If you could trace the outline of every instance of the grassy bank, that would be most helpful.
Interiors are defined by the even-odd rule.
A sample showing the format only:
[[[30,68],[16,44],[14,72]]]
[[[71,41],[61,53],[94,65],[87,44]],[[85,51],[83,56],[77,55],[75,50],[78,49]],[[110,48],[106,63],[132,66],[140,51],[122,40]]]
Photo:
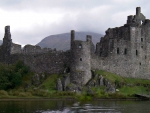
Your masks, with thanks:
[[[112,73],[101,70],[97,70],[96,69],[95,74],[101,75],[106,79],[110,81],[113,85],[115,85],[117,90],[116,93],[108,93],[104,91],[105,87],[104,86],[92,87],[91,86],[91,91],[94,93],[90,93],[88,92],[86,87],[85,86],[80,94],[78,93],[66,91],[61,91],[63,92],[56,91],[56,82],[58,78],[62,78],[63,75],[62,74],[58,74],[46,75],[39,85],[36,85],[32,84],[32,79],[34,75],[35,74],[28,71],[29,72],[24,74],[27,74],[23,76],[22,79],[21,85],[17,86],[13,88],[10,88],[6,90],[2,89],[0,91],[0,98],[3,99],[11,99],[28,98],[37,99],[41,98],[58,99],[72,99],[83,100],[102,99],[133,99],[137,98],[133,95],[136,93],[141,94],[148,94],[150,91],[150,80],[139,79],[133,78],[128,78],[122,77]],[[30,86],[26,88],[27,83],[28,84],[30,84]]]
[[[115,85],[118,90],[117,94],[118,93],[121,93],[123,95],[128,96],[132,95],[136,93],[141,94],[149,94],[150,90],[150,80],[146,79],[132,78],[128,78],[119,76],[115,74],[101,70],[98,70],[94,72],[97,74],[103,75],[103,77],[107,79],[112,83]]]

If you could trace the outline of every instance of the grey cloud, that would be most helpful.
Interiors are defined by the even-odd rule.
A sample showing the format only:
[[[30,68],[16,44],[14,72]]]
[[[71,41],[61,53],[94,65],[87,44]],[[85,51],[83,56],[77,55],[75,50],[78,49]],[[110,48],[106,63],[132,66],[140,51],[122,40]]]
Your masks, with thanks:
[[[106,5],[113,4],[113,1],[111,0],[93,0],[95,1],[91,0],[2,0],[4,1],[0,1],[0,7],[6,10],[12,11],[12,10],[16,11],[14,10],[24,10],[41,11],[47,11],[53,9],[57,9],[70,10],[75,11],[83,9],[87,9],[88,10],[92,8],[101,6]],[[15,2],[12,2],[13,1]]]
[[[121,26],[126,23],[126,18],[127,16],[132,14],[133,16],[135,13],[135,9],[138,5],[142,7],[142,13],[148,18],[150,18],[150,14],[149,13],[150,9],[149,5],[150,1],[148,0],[128,0],[124,1],[118,0],[31,0],[12,0],[15,2],[8,2],[8,0],[2,0],[4,1],[0,1],[1,6],[4,10],[19,11],[23,10],[39,12],[46,12],[49,16],[52,9],[57,9],[63,12],[66,12],[60,22],[56,23],[38,24],[38,22],[36,26],[32,26],[29,31],[28,29],[27,31],[18,29],[13,32],[12,33],[12,38],[14,42],[18,42],[22,44],[28,44],[26,43],[35,44],[37,43],[45,37],[50,35],[68,32],[73,29],[77,31],[90,31],[105,34],[105,31],[110,27],[117,27]],[[0,37],[2,33],[0,31]]]

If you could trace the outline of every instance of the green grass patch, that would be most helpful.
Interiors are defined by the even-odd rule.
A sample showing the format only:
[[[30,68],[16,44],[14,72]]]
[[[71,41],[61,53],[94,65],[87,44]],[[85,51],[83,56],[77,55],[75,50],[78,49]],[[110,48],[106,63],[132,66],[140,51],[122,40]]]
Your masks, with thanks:
[[[97,70],[96,69],[95,74],[101,75],[109,81],[114,84],[115,84],[117,89],[119,89],[119,93],[121,94],[120,98],[122,95],[126,96],[136,94],[134,93],[141,94],[148,94],[150,91],[150,87],[149,89],[150,84],[150,80],[146,79],[132,78],[122,77],[118,75],[108,72],[101,70]],[[106,94],[101,94],[102,91],[98,91],[98,89],[96,89],[96,91],[99,96],[100,97],[105,95]],[[115,94],[116,95],[112,95],[112,97],[117,95]]]
[[[142,86],[135,86],[129,87],[125,86],[119,89],[119,90],[122,94],[127,95],[140,94],[148,94],[147,88]]]
[[[40,89],[44,89],[50,91],[48,92],[52,92],[56,91],[56,85],[57,79],[63,77],[61,75],[55,74],[51,74],[53,75],[49,75],[46,80],[42,81],[44,82],[39,86]]]
[[[123,82],[124,82],[124,79],[122,77],[112,73],[101,70],[96,70],[95,73],[96,74],[102,75],[103,77],[112,82],[118,81]]]
[[[122,77],[113,73],[108,72],[101,70],[97,70],[96,69],[95,74],[103,75],[102,76],[111,82],[114,83],[116,82],[123,83],[135,86],[138,86],[142,85],[146,86],[150,85],[150,80],[146,79],[132,78]]]
[[[149,85],[150,85],[150,80],[146,79],[132,78],[124,78],[124,81],[127,83],[138,85],[146,85],[144,86]]]

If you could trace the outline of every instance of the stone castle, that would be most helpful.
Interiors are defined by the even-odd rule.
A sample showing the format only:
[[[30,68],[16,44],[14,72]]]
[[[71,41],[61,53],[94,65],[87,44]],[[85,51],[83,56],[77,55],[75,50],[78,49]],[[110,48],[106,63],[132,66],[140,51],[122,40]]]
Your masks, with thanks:
[[[13,63],[17,61],[17,60],[21,60],[31,68],[31,70],[37,73],[43,73],[45,72],[50,74],[55,73],[64,73],[64,70],[69,69],[69,79],[70,83],[81,85],[84,85],[91,79],[92,75],[91,70],[104,70],[126,77],[134,77],[148,79],[150,78],[150,20],[145,17],[141,12],[141,8],[137,6],[136,11],[136,15],[131,15],[127,17],[127,23],[123,26],[114,28],[110,28],[106,31],[106,35],[96,44],[96,50],[92,41],[92,37],[87,34],[86,41],[75,40],[75,31],[71,30],[71,43],[70,41],[71,46],[70,50],[64,52],[62,51],[58,51],[47,48],[42,48],[38,46],[28,45],[21,49],[21,45],[15,44],[12,42],[10,30],[10,26],[5,26],[5,33],[2,46],[0,48],[0,61],[6,63]]]

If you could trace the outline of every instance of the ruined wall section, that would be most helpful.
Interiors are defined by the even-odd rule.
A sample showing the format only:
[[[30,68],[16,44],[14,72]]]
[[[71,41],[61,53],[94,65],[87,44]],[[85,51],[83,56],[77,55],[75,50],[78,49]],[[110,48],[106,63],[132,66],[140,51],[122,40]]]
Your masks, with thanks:
[[[26,45],[22,50],[21,47],[22,46],[15,44],[14,43],[11,49],[12,51],[11,50],[10,62],[13,63],[14,63],[19,60],[25,61],[23,62],[30,67],[32,71],[36,72],[37,73],[47,73],[51,74],[58,73],[56,74],[63,73],[65,69],[65,68],[69,67],[70,59],[70,51],[65,51],[67,52],[53,50],[49,48],[43,48],[42,50],[40,46]]]
[[[131,54],[131,49],[130,51],[131,46],[130,37],[130,28],[128,27],[122,27],[118,28],[109,29],[106,31],[106,35],[102,39],[97,45],[96,50],[96,56],[93,56],[92,59],[92,68],[99,69],[100,71],[100,69],[108,71],[113,72],[120,75],[126,76],[130,74],[131,74],[131,68],[127,67],[131,64],[132,61],[130,60]],[[105,43],[102,42],[105,40]],[[106,54],[106,50],[107,52],[107,57]],[[105,55],[102,53],[105,52]],[[127,72],[128,74],[125,73]]]
[[[16,44],[12,43],[12,41],[10,31],[10,26],[6,26],[5,29],[5,34],[3,39],[3,43],[1,47],[0,48],[0,61],[5,63],[10,64],[14,63],[19,60],[23,60],[26,65],[30,66],[31,70],[37,73],[47,73],[51,74],[56,73],[63,73],[65,69],[65,68],[69,67],[70,59],[70,51],[62,52],[64,51],[56,51],[56,49],[53,50],[48,48],[41,49],[41,47],[39,46],[26,45],[22,50],[21,45]]]
[[[38,73],[43,73],[45,72],[51,74],[56,73],[60,74],[58,73],[63,73],[65,69],[68,65],[69,68],[69,61],[70,53],[69,51],[67,52],[51,52],[40,54],[34,55],[28,54],[30,55],[23,55],[21,58],[25,63],[26,64],[31,67],[32,70]]]
[[[137,28],[125,27],[119,27],[121,28],[117,28],[109,29],[110,30],[106,31],[107,33],[104,37],[102,41],[103,41],[105,37],[107,39],[107,43],[105,43],[105,45],[100,45],[104,43],[101,43],[101,42],[97,45],[98,47],[96,48],[100,48],[99,51],[97,50],[96,49],[97,53],[100,53],[99,56],[93,58],[92,61],[93,61],[92,66],[97,69],[100,69],[115,73],[119,75],[125,76],[128,77],[135,77],[135,71],[136,73],[139,69],[139,62],[137,63],[139,60],[140,54],[136,55],[136,50],[140,51],[139,46],[139,34],[135,34],[141,30]],[[106,48],[107,48],[107,56],[103,56],[103,51],[100,50],[104,50],[103,47]],[[98,60],[99,58],[101,60]],[[134,42],[137,41],[136,43]],[[95,60],[96,58],[97,60]]]
[[[21,48],[21,45],[13,43],[11,45],[11,50],[10,54],[26,54],[26,55],[30,54],[34,55],[32,54],[41,54],[51,52],[56,52],[56,49],[46,48],[41,48],[40,46],[34,45],[36,46],[32,45],[28,45],[30,44],[23,46],[25,47]]]
[[[109,54],[110,52],[111,54],[114,48],[114,45],[115,43],[121,41],[119,40],[124,40],[128,41],[130,40],[129,31],[129,27],[117,27],[115,28],[110,29],[110,28],[106,31],[106,35],[105,36],[101,38],[100,42],[97,43],[96,48],[96,54],[101,56],[102,57],[107,57]]]
[[[21,45],[13,43],[11,45],[11,50],[10,54],[22,53]]]
[[[36,46],[30,45],[28,44],[27,46],[26,44],[22,50],[22,54],[41,54],[49,52],[53,52],[51,51],[56,52],[56,49],[52,50],[51,48],[41,48],[40,46],[34,45]]]
[[[97,56],[93,56],[92,59],[92,68],[97,69],[101,69],[112,72],[118,74],[122,76],[129,77],[146,78],[150,78],[150,53],[149,55],[150,47],[150,20],[146,19],[144,15],[139,11],[141,11],[139,7],[136,10],[136,15],[132,16],[128,16],[128,18],[127,23],[123,26],[118,28],[108,29],[106,32],[106,34],[98,44],[97,42],[96,53]]]
[[[18,53],[16,54],[12,54],[10,58],[11,59],[11,63],[15,63],[16,61],[20,60],[24,61],[25,64],[29,66],[31,70],[37,73],[47,73],[52,74],[56,73],[54,74],[64,73],[64,70],[69,67],[70,63],[70,51],[63,52],[59,51],[51,51],[53,52],[49,52],[40,54],[21,54],[23,53],[19,54]]]

